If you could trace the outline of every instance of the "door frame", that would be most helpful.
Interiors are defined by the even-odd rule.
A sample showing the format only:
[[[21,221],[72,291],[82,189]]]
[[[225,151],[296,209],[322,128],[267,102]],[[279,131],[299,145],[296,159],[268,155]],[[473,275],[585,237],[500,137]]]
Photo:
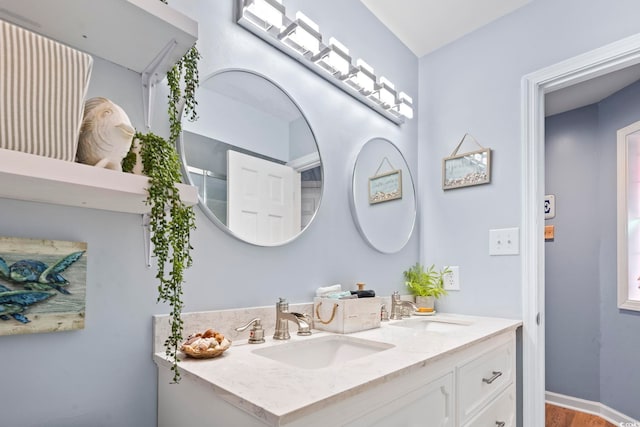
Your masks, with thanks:
[[[545,312],[544,218],[543,205],[545,185],[545,159],[544,155],[545,129],[544,99],[546,94],[640,63],[640,33],[524,76],[521,82],[521,139],[522,197],[521,201],[522,245],[521,272],[523,328],[522,336],[523,348],[523,426],[534,427],[544,425],[545,395]]]

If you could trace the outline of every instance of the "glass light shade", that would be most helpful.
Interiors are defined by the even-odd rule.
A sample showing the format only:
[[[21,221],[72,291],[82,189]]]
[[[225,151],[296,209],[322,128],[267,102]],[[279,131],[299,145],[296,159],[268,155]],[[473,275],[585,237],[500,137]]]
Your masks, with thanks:
[[[413,113],[412,98],[405,93],[401,91],[398,95],[398,101],[397,108],[399,113],[403,116],[409,119],[413,119]]]
[[[323,67],[326,70],[333,74],[338,74],[338,77],[348,76],[351,68],[351,58],[348,49],[338,41],[332,37],[329,46],[318,54],[313,60]]]
[[[380,80],[381,87],[379,93],[379,98],[382,103],[387,107],[395,105],[395,101],[396,93],[394,85],[388,80],[384,77],[381,77]]]
[[[356,59],[356,68],[358,71],[351,76],[348,81],[351,85],[364,94],[369,94],[373,92],[375,88],[375,76],[373,68],[369,66],[366,62],[361,59]]]
[[[312,55],[316,55],[320,50],[320,46],[322,38],[318,26],[301,12],[297,12],[295,21],[280,34],[279,38],[288,46],[304,54],[306,52],[311,52]]]
[[[285,13],[285,8],[282,4],[282,0],[253,0],[245,3],[245,10],[251,13],[249,14],[243,13],[251,22],[265,30],[268,30],[271,26],[276,27],[280,31],[283,26],[283,21]]]

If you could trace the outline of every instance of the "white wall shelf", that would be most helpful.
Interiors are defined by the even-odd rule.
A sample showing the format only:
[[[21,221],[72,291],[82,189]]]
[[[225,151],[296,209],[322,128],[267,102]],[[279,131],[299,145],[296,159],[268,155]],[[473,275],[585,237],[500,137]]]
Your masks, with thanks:
[[[0,197],[19,200],[39,202],[120,212],[142,214],[147,213],[151,210],[145,203],[147,195],[148,179],[143,176],[113,171],[77,163],[69,162],[0,148]],[[178,183],[181,199],[189,206],[195,205],[198,200],[196,187]]]
[[[141,74],[146,124],[149,128],[149,107],[155,85],[165,77],[167,71],[197,42],[198,23],[158,0],[110,0],[106,1],[64,0],[49,1],[37,0],[0,0],[0,18],[80,50]],[[13,199],[122,212],[144,214],[151,210],[145,204],[148,182],[146,177],[122,173],[0,148],[0,197]],[[180,196],[187,205],[197,204],[197,188],[179,183]]]
[[[62,0],[49,1],[37,0],[0,0],[0,18],[75,48],[97,56],[137,72],[141,74],[174,39],[177,44],[169,56],[165,57],[164,65],[160,71],[164,74],[186,53],[197,40],[198,26],[197,22],[157,0],[110,0],[106,1]]]
[[[0,18],[50,38],[77,49],[102,58],[141,74],[146,126],[150,127],[150,107],[155,85],[165,77],[167,71],[196,43],[199,23],[158,0],[110,0],[106,1],[64,0],[47,1],[39,0],[0,0]]]

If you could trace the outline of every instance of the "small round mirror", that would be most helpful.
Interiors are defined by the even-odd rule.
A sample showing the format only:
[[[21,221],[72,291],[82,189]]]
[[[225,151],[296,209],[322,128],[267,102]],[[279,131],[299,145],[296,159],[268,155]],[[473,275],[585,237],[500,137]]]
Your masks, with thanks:
[[[352,179],[352,194],[351,205],[353,218],[362,236],[371,247],[383,253],[394,253],[400,251],[410,239],[414,228],[416,216],[416,195],[410,170],[401,152],[388,140],[381,138],[375,138],[370,140],[363,146],[356,159]]]
[[[183,161],[183,173],[190,184],[198,187],[200,208],[213,222],[232,235],[246,242],[261,246],[278,246],[292,241],[311,223],[319,206],[322,192],[322,166],[315,137],[303,113],[291,97],[272,81],[255,73],[242,70],[224,70],[202,81],[197,94],[199,119],[194,122],[183,120],[183,132],[177,147]]]

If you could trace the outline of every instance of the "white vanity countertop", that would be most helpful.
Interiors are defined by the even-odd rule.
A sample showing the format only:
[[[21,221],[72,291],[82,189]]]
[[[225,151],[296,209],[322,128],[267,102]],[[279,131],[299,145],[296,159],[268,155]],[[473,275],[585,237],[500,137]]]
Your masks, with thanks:
[[[280,425],[309,414],[334,402],[354,395],[398,376],[407,374],[430,362],[504,332],[514,330],[522,324],[519,320],[444,314],[438,313],[433,319],[468,321],[472,323],[454,332],[446,333],[419,331],[410,328],[391,326],[394,321],[383,322],[380,328],[349,334],[349,336],[392,344],[396,347],[328,368],[316,369],[295,368],[252,353],[256,349],[296,342],[335,334],[313,330],[313,335],[305,337],[295,335],[296,326],[290,323],[291,341],[276,341],[265,333],[266,344],[246,345],[246,339],[236,341],[222,356],[212,359],[185,359],[179,362],[181,374],[209,385],[221,398],[272,425]],[[164,352],[154,354],[155,363],[168,369],[171,365]]]

